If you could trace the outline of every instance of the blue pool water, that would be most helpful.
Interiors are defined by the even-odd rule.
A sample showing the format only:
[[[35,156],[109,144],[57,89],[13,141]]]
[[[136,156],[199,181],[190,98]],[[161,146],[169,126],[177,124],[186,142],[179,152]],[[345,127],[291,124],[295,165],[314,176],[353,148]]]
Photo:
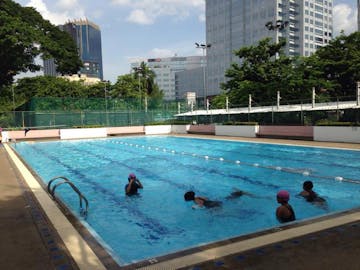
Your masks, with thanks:
[[[45,142],[34,143],[24,142],[16,144],[15,149],[46,184],[54,176],[64,176],[70,179],[89,200],[89,213],[87,219],[82,222],[94,231],[97,235],[110,249],[118,262],[122,265],[237,236],[273,227],[280,226],[274,215],[277,205],[275,197],[278,190],[285,189],[291,193],[290,203],[295,210],[298,221],[360,206],[360,151],[330,149],[201,139],[195,139],[165,136],[142,136],[92,140]],[[223,202],[222,208],[192,210],[192,203],[184,201],[183,196],[187,190],[193,190],[199,195]],[[311,204],[296,196],[301,190],[302,182],[311,179],[314,183],[314,190],[327,199],[327,207],[319,207]],[[78,215],[79,205],[78,196],[67,186],[57,187],[56,193],[73,212]],[[127,175],[133,171],[143,183],[144,188],[137,197],[125,197],[124,186],[127,182]],[[229,200],[225,198],[234,188],[246,191],[254,195]]]

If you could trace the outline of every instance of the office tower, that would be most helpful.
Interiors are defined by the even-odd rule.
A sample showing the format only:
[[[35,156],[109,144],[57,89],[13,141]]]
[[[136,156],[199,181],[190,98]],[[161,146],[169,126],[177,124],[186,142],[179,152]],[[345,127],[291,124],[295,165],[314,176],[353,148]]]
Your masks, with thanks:
[[[358,28],[357,31],[360,31],[360,0],[357,0],[357,8],[358,16],[357,20],[358,24]]]
[[[76,43],[79,53],[80,59],[82,60],[84,67],[80,71],[80,75],[91,78],[98,78],[103,81],[102,49],[101,44],[101,32],[99,26],[85,19],[86,20],[74,20],[58,27],[62,30],[68,32]],[[52,59],[44,60],[44,74],[54,76],[55,72],[55,66]]]
[[[177,72],[175,74],[175,94],[176,100],[182,100],[186,99],[191,92],[194,98],[199,100],[200,98],[202,101],[205,95],[204,80],[204,74],[203,69],[206,67],[200,67]]]
[[[289,56],[309,56],[315,52],[317,48],[324,46],[332,39],[332,0],[225,0],[221,1],[213,0],[206,0],[206,43],[211,46],[207,51],[207,75],[208,95],[212,95],[220,93],[220,84],[226,81],[224,75],[232,62],[239,62],[239,59],[232,52],[246,46],[255,45],[260,40],[266,37],[271,37],[275,43],[281,38],[285,38],[287,42],[284,52]]]
[[[175,56],[173,57],[148,59],[144,61],[147,66],[154,72],[156,76],[155,81],[159,87],[164,93],[164,100],[170,100],[181,99],[176,92],[176,73],[181,71],[190,70],[203,67],[206,63],[205,61],[205,57],[201,56],[195,56],[181,57]],[[131,63],[131,68],[133,69],[140,66],[140,62]],[[203,88],[201,88],[196,92],[203,93]],[[202,80],[203,76],[198,79]]]

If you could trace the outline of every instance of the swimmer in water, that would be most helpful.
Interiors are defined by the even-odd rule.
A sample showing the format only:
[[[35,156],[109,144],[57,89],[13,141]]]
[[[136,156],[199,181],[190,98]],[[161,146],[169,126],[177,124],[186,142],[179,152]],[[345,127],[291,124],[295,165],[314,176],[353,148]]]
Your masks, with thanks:
[[[213,201],[208,199],[208,198],[200,196],[195,196],[195,192],[191,191],[189,191],[185,193],[184,196],[185,201],[194,201],[195,203],[195,205],[191,208],[198,208],[196,207],[204,208],[202,207],[209,208],[219,207],[223,204],[222,203],[221,201]]]
[[[303,184],[303,192],[302,190],[299,194],[299,196],[303,197],[306,201],[312,203],[321,207],[323,207],[327,208],[327,204],[325,199],[321,197],[315,192],[313,190],[313,182],[311,181],[305,181]]]
[[[128,196],[130,196],[138,194],[138,189],[142,189],[143,187],[143,186],[139,179],[138,180],[136,176],[134,173],[130,173],[128,177],[128,184],[125,185],[125,194]]]
[[[277,201],[280,205],[281,204],[276,210],[276,216],[279,222],[283,223],[288,222],[294,221],[296,219],[294,210],[288,202],[290,198],[290,196],[288,192],[284,190],[282,190],[277,193]]]
[[[231,194],[226,197],[227,200],[231,199],[235,199],[242,196],[246,195],[250,196],[254,196],[253,194],[240,190],[235,188],[233,192],[229,193]]]

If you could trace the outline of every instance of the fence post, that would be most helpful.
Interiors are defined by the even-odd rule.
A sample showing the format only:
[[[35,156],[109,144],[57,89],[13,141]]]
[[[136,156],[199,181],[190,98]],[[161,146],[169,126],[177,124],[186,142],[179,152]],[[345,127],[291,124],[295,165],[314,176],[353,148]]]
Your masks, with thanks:
[[[145,110],[146,114],[148,110],[148,103],[147,96],[145,96]]]
[[[22,126],[24,129],[25,125],[24,112],[23,110],[22,115]]]
[[[226,97],[226,110],[228,113],[229,109],[229,100],[227,96]]]
[[[249,113],[251,111],[252,101],[252,96],[253,95],[249,94],[249,100],[248,107]]]
[[[360,81],[358,81],[357,84],[357,106],[359,106],[360,104]]]
[[[280,91],[277,91],[277,108],[279,111],[280,103],[280,99],[281,99],[280,95]]]
[[[315,87],[312,87],[312,108],[316,107],[315,106],[315,99],[316,95],[315,91]]]

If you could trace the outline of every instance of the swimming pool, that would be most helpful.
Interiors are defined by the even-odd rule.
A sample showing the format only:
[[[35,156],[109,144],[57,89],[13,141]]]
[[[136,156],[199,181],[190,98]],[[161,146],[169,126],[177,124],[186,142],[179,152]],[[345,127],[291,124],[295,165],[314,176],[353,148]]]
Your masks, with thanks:
[[[358,207],[359,185],[360,152],[356,151],[266,144],[183,138],[167,136],[155,136],[151,137],[128,137],[94,140],[29,143],[25,142],[17,143],[15,149],[42,179],[46,183],[55,176],[62,175],[72,180],[88,199],[90,204],[88,219],[82,222],[93,229],[98,236],[111,249],[119,264],[123,265],[204,244],[277,226],[279,225],[274,215],[277,205],[274,194],[280,189],[287,189],[292,196],[290,202],[300,220]],[[223,201],[223,207],[216,209],[192,210],[191,203],[186,203],[183,198],[184,192],[191,189],[209,198]],[[309,179],[314,182],[316,191],[326,198],[328,203],[327,208],[316,207],[295,196],[301,190],[302,182]],[[140,197],[124,197],[124,188],[129,172],[135,172],[145,186]],[[78,198],[65,187],[59,187],[56,192],[68,206],[78,213]],[[245,196],[232,200],[224,199],[235,188],[245,190],[255,196]]]

